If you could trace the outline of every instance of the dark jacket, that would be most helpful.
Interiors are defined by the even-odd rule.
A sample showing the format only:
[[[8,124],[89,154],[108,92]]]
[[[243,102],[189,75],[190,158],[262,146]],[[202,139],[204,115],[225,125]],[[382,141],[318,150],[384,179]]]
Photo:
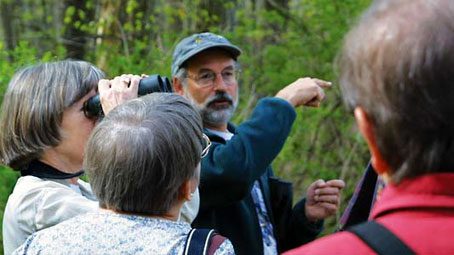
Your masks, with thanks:
[[[308,223],[304,211],[304,200],[298,202],[292,210],[292,203],[291,184],[279,181],[274,177],[270,164],[281,150],[290,131],[296,114],[292,106],[285,101],[277,98],[266,98],[259,101],[250,118],[236,128],[229,124],[229,131],[235,134],[230,141],[226,141],[222,138],[206,130],[205,131],[212,141],[212,146],[209,153],[202,161],[200,189],[200,196],[201,200],[199,213],[192,226],[198,228],[214,228],[231,240],[237,254],[263,254],[263,244],[261,231],[251,193],[254,181],[259,180],[267,210],[272,222],[275,236],[280,251],[292,248],[314,239],[321,230],[322,222],[315,225]]]

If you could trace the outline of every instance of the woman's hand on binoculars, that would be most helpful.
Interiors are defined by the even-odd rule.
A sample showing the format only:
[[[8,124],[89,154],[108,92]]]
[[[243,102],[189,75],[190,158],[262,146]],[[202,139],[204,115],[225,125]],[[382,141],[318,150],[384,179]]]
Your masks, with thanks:
[[[111,80],[101,79],[98,83],[98,90],[103,111],[107,115],[112,109],[121,104],[132,99],[137,98],[138,94],[138,87],[141,77],[137,75],[127,74],[122,74],[124,75],[118,76]]]

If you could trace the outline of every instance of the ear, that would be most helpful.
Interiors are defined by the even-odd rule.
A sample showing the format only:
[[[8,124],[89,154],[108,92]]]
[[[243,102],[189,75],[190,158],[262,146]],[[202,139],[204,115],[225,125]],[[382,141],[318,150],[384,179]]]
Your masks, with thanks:
[[[173,88],[175,93],[182,96],[184,95],[183,85],[181,81],[177,77],[173,77],[172,80]]]
[[[194,178],[190,178],[192,179],[187,180],[181,185],[180,190],[180,198],[183,200],[190,201],[198,185],[198,181]]]
[[[355,118],[359,129],[366,141],[371,155],[371,163],[378,175],[389,175],[390,169],[389,165],[384,159],[381,153],[378,148],[376,138],[374,131],[374,128],[365,111],[360,107],[356,107],[354,111]]]

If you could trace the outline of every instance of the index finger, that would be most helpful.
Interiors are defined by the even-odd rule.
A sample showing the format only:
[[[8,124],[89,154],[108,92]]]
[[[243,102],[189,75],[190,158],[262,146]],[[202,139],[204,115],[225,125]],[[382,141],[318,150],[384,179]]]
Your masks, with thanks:
[[[111,84],[109,80],[105,79],[101,79],[100,81],[99,79],[98,86],[98,91],[101,93],[110,88],[111,86]]]
[[[326,187],[326,182],[322,179],[318,179],[317,181],[313,182],[314,187],[317,188],[321,188]]]
[[[311,100],[305,104],[303,105],[307,106],[314,107],[319,107],[322,100],[323,101],[325,97],[325,94],[322,88],[321,87],[317,87],[317,91],[318,91],[316,96]]]
[[[332,187],[335,187],[341,189],[345,187],[345,183],[344,181],[339,179],[334,179],[336,180],[330,180],[326,182],[326,184]]]
[[[132,77],[131,75],[131,81],[130,86],[129,88],[134,91],[138,91],[139,84],[141,79],[142,79],[141,77],[137,75],[133,75]]]
[[[318,108],[320,105],[320,101],[316,98],[314,98],[314,99],[303,105],[305,105],[305,106]]]
[[[332,82],[327,81],[315,78],[312,78],[312,79],[316,84],[322,88],[330,88],[332,86]]]

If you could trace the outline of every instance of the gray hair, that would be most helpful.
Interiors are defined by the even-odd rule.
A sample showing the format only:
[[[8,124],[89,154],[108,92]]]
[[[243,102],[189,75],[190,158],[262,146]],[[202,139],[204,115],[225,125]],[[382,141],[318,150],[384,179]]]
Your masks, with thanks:
[[[383,0],[374,3],[346,38],[340,61],[341,74],[340,79],[345,100],[352,107],[360,106],[365,110],[373,125],[379,150],[391,168],[393,181],[397,183],[404,178],[412,177],[431,172],[439,172],[454,171],[454,75],[453,71],[454,61],[454,2],[450,0],[405,0],[401,1]]]
[[[14,169],[19,170],[25,166],[32,160],[40,157],[44,149],[58,145],[61,140],[60,129],[64,110],[79,100],[97,86],[98,81],[104,77],[103,72],[91,64],[83,61],[64,60],[64,61],[37,64],[18,71],[13,77],[4,96],[0,118],[0,160],[2,164],[7,165]]]
[[[188,72],[186,68],[184,67],[180,67],[176,72],[174,76],[175,77],[180,81],[184,88],[187,87],[188,81],[187,83],[186,77],[187,79]]]
[[[84,168],[88,174],[92,188],[100,202],[100,207],[122,212],[137,213],[149,215],[163,215],[175,204],[180,195],[180,187],[186,181],[192,178],[198,178],[196,170],[200,162],[203,142],[202,123],[201,118],[197,110],[184,98],[175,94],[163,93],[155,93],[130,101],[113,109],[94,130],[86,146],[84,162]]]

